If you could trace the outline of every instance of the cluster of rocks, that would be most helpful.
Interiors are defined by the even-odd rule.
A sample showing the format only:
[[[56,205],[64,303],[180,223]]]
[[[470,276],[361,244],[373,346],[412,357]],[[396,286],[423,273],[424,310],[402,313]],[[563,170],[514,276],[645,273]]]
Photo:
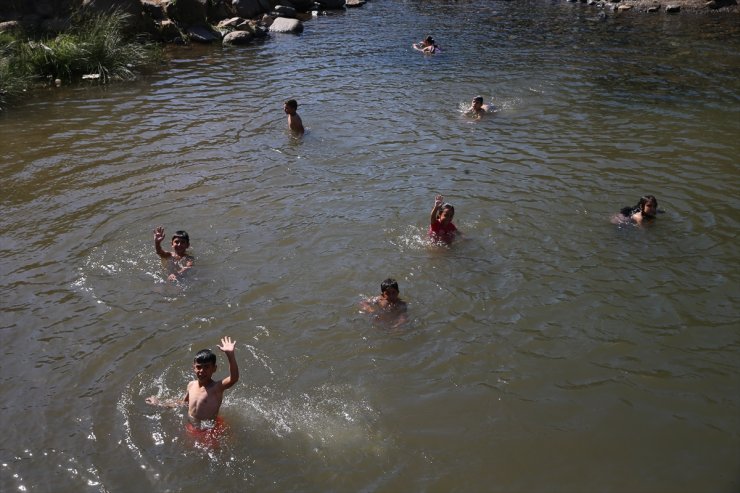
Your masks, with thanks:
[[[668,13],[677,13],[683,11],[697,12],[722,10],[731,11],[737,11],[737,0],[671,0],[671,2],[666,4],[662,4],[655,0],[566,0],[569,2],[579,2],[607,10],[622,12],[632,10],[648,12],[658,12],[662,10]]]
[[[366,0],[33,0],[0,0],[0,32],[20,28],[33,32],[60,33],[70,28],[72,16],[79,12],[96,14],[117,10],[126,14],[126,29],[133,34],[146,34],[152,39],[166,42],[185,43],[191,41],[203,43],[245,44],[270,32],[300,33],[303,29],[303,22],[315,15],[328,11],[362,6]]]

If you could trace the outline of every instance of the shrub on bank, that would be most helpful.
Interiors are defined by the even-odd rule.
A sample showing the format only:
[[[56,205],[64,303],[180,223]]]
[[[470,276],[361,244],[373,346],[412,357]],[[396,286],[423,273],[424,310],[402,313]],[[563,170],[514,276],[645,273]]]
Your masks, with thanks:
[[[0,33],[0,110],[37,84],[53,83],[57,79],[68,83],[78,81],[84,77],[106,83],[115,80],[130,80],[135,78],[134,70],[160,59],[160,48],[152,43],[143,43],[124,38],[124,30],[127,14],[119,12],[75,17],[69,31],[48,39],[32,39],[22,32],[15,31]]]

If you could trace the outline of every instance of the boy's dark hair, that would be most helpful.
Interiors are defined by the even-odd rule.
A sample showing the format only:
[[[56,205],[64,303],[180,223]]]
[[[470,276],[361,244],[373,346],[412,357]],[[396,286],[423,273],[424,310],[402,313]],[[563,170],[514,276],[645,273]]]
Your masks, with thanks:
[[[206,364],[211,363],[215,365],[217,360],[216,355],[209,349],[201,349],[196,355],[194,359],[194,363],[199,364]]]
[[[294,99],[290,99],[285,102],[285,106],[286,105],[292,108],[297,109],[298,105],[297,101]]]
[[[473,100],[473,101],[478,103],[483,104],[483,97],[481,96],[476,96]]]
[[[398,284],[396,280],[392,278],[388,278],[381,283],[381,293],[385,293],[389,288],[393,288],[397,291],[399,291],[399,289]]]
[[[175,238],[179,238],[183,240],[187,243],[189,244],[189,236],[187,232],[183,230],[178,230],[173,234],[172,239],[173,241]]]

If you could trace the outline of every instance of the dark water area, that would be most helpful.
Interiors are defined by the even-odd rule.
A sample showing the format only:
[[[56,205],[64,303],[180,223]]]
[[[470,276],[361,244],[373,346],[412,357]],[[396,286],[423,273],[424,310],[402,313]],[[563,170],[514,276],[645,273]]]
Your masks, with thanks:
[[[57,89],[0,115],[0,172],[2,176],[0,323],[3,440],[0,444],[0,491],[395,491],[734,492],[740,490],[740,329],[738,307],[740,196],[740,27],[735,16],[608,15],[578,3],[373,0],[360,9],[313,18],[301,35],[274,35],[264,42],[243,48],[173,47],[163,70],[131,84]],[[234,338],[241,379],[227,394],[220,413],[228,427],[226,435],[207,447],[186,431],[184,411],[149,407],[145,397],[180,398],[191,375],[194,352],[207,346],[218,352],[219,376],[226,376],[227,360],[215,348],[224,334]],[[153,248],[152,229],[188,230],[196,268],[183,282],[169,283]],[[377,323],[359,310],[359,301],[377,294],[384,278],[396,277],[411,320],[398,331]],[[455,222],[464,237],[447,248],[428,244],[429,212],[437,193],[456,206]],[[650,227],[614,226],[610,216],[650,192],[664,211]],[[296,97],[307,135],[297,140],[287,133],[282,101]],[[479,93],[496,111],[477,121],[462,114]],[[410,45],[431,33],[443,48],[439,55],[423,56]]]

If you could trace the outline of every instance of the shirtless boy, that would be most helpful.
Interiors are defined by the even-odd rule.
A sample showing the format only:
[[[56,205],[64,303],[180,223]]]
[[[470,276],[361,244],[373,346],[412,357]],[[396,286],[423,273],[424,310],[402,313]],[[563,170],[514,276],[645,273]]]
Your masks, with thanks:
[[[168,280],[174,281],[181,277],[186,271],[192,268],[194,260],[192,256],[188,255],[186,251],[189,246],[189,236],[187,232],[180,230],[175,232],[171,240],[172,252],[163,250],[161,244],[165,237],[165,232],[163,227],[159,226],[154,231],[154,238],[156,253],[164,260],[168,262],[167,266],[169,273]]]
[[[239,380],[239,371],[235,356],[235,343],[229,336],[221,338],[221,346],[217,347],[225,354],[229,362],[229,376],[219,380],[213,380],[212,377],[217,368],[216,361],[216,355],[208,349],[203,349],[196,354],[193,364],[193,369],[196,379],[190,382],[187,387],[187,392],[181,401],[161,401],[155,396],[147,397],[146,402],[152,405],[167,407],[176,407],[180,405],[188,405],[188,414],[192,422],[199,423],[204,420],[216,420],[223,398],[224,391],[234,385]]]
[[[398,283],[393,278],[388,278],[381,283],[381,295],[361,302],[361,308],[363,312],[374,314],[376,320],[384,322],[391,323],[391,327],[396,328],[407,322],[407,303],[400,299]]]
[[[483,96],[476,96],[471,103],[471,107],[467,110],[466,114],[475,118],[480,118],[484,115],[490,110],[490,106],[483,103]]]
[[[288,116],[288,126],[291,131],[295,134],[304,134],[304,129],[301,117],[297,113],[298,102],[294,99],[290,99],[284,103],[284,111]]]

